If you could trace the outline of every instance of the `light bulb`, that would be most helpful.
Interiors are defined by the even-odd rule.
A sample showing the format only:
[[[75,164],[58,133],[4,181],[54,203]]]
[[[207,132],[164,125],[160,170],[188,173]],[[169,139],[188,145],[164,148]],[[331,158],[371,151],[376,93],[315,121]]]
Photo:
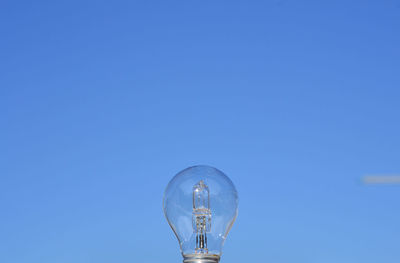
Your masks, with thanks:
[[[224,242],[237,216],[238,210],[238,194],[231,180],[222,172],[215,168],[208,166],[192,166],[178,173],[169,183],[164,193],[163,204],[164,213],[168,222],[175,234],[179,242],[184,263],[218,263],[221,255]]]

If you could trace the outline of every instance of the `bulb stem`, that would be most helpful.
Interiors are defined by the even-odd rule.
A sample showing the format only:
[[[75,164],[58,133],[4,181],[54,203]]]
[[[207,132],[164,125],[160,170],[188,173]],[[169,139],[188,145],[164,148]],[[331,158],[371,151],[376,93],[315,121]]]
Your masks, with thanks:
[[[218,263],[220,259],[220,257],[219,255],[211,254],[189,254],[187,255],[183,255],[184,258],[183,263]]]

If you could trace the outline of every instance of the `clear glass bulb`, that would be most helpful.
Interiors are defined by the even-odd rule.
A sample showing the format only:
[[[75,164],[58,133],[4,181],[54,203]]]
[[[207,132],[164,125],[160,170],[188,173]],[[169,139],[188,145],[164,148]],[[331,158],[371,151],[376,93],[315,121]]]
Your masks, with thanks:
[[[169,183],[164,193],[163,206],[164,212],[169,224],[177,237],[185,263],[194,262],[208,262],[206,263],[218,262],[220,258],[224,242],[237,216],[238,210],[238,194],[231,180],[222,172],[215,168],[208,166],[192,166],[178,173]]]

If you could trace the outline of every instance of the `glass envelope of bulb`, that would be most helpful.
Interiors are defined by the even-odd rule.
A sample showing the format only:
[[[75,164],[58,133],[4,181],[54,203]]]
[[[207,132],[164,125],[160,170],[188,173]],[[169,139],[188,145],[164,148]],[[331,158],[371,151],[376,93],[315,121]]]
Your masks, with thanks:
[[[167,219],[179,242],[181,250],[185,262],[218,262],[221,255],[224,242],[236,218],[238,211],[238,195],[235,187],[230,179],[223,173],[217,169],[209,166],[194,166],[186,169],[177,174],[169,183],[165,191],[163,203],[164,212]]]

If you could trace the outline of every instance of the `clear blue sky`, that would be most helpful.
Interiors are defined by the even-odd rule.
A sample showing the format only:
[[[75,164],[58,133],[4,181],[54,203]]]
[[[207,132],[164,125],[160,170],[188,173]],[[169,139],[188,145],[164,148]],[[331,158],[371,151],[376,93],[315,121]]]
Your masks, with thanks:
[[[178,244],[162,214],[162,194],[170,178],[182,169],[195,164],[208,164],[223,170],[235,183],[240,195],[239,217],[226,242],[222,263],[264,262],[285,263],[400,263],[400,186],[392,185],[381,186],[363,185],[360,180],[366,174],[400,173],[400,0],[364,1],[302,1],[284,0],[246,1],[195,0],[175,1],[16,1],[2,0],[0,7],[0,263],[141,263],[181,262]]]

